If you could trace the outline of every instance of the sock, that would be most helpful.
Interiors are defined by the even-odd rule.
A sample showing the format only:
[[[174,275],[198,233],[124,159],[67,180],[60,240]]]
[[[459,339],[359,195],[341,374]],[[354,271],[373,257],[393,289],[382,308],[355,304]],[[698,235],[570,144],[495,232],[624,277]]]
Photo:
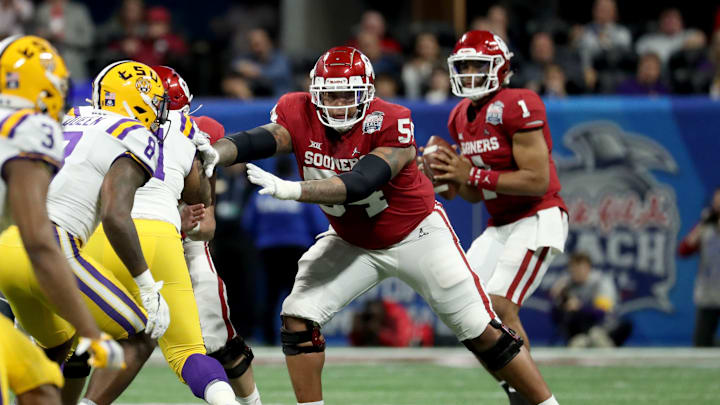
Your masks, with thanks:
[[[322,400],[320,401],[311,402],[303,403],[297,403],[297,405],[324,405],[324,401]]]
[[[558,401],[555,398],[553,394],[551,397],[539,404],[537,405],[559,405]]]
[[[221,364],[216,359],[197,353],[189,356],[184,363],[181,374],[183,378],[195,396],[201,399],[205,399],[206,391],[215,380],[224,382],[229,386],[227,376]]]
[[[252,393],[246,397],[237,397],[238,402],[242,405],[262,405],[262,404],[260,400],[260,395],[256,385],[255,385]]]
[[[231,386],[225,381],[215,380],[208,385],[205,391],[205,401],[211,405],[232,405],[237,404],[234,393]]]
[[[78,405],[97,405],[96,403],[86,398],[84,398],[79,401]]]

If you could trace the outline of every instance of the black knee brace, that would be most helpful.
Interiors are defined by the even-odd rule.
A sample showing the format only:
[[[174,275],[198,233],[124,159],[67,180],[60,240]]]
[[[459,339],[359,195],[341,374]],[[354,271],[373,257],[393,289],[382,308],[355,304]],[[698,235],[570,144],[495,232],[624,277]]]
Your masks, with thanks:
[[[65,362],[62,369],[64,378],[84,378],[88,376],[91,372],[91,368],[88,364],[89,354],[90,353],[86,352],[81,355],[74,354],[67,360]]]
[[[254,355],[251,349],[245,342],[241,336],[236,336],[229,341],[228,341],[224,347],[208,355],[218,360],[223,366],[228,377],[232,379],[240,377],[248,370],[254,358]],[[245,356],[239,363],[235,365],[238,359],[243,356]]]
[[[320,325],[317,323],[312,321],[306,320],[307,330],[294,332],[293,332],[281,327],[281,337],[283,352],[284,354],[289,356],[296,355],[303,353],[310,353],[323,352],[325,349],[325,340],[320,331]],[[311,342],[313,344],[309,346],[300,346],[301,343]]]
[[[502,332],[500,337],[494,346],[482,352],[478,352],[470,348],[486,366],[490,371],[496,371],[504,367],[516,357],[524,343],[523,339],[510,329],[496,320],[491,320],[490,325]]]

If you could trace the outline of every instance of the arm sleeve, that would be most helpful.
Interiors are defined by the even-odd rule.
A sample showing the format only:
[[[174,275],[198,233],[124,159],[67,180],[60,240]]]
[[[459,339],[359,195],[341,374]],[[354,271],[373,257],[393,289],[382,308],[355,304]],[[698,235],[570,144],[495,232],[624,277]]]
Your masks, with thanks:
[[[526,90],[524,91],[519,91],[517,95],[510,99],[503,109],[503,126],[509,136],[513,135],[517,132],[538,129],[543,127],[547,122],[545,106],[539,96],[534,92]]]
[[[692,245],[689,241],[689,236],[692,230],[682,240],[678,246],[677,251],[678,255],[685,257],[690,256],[694,254],[700,250],[699,244]],[[693,230],[701,225],[699,223],[692,228]]]

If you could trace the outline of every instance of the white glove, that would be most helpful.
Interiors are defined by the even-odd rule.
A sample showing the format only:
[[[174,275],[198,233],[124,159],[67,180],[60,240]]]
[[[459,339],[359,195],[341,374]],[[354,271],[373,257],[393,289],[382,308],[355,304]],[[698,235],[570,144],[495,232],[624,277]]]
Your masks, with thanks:
[[[204,132],[197,130],[192,140],[201,156],[206,177],[211,177],[213,174],[215,166],[219,160],[219,154],[212,146],[208,135]]]
[[[283,180],[270,173],[267,172],[251,163],[247,163],[247,176],[250,182],[259,186],[262,188],[258,193],[262,195],[270,195],[278,199],[287,200],[298,200],[301,195],[301,186],[299,182],[289,181]]]
[[[105,333],[102,333],[100,339],[92,339],[84,337],[80,337],[78,343],[75,353],[79,355],[89,351],[90,357],[88,364],[92,367],[114,369],[124,369],[126,366],[124,356],[124,352],[123,347]]]
[[[148,315],[145,331],[151,338],[156,339],[160,338],[165,332],[169,326],[170,322],[170,317],[169,308],[165,300],[159,292],[163,285],[163,281],[155,282],[149,270],[147,270],[139,276],[133,278],[139,287],[142,303]]]

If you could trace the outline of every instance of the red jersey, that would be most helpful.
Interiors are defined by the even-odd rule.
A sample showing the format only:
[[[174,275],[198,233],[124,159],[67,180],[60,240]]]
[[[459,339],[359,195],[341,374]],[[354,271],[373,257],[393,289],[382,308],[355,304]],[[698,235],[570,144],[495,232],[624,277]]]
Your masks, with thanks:
[[[320,121],[309,93],[288,93],[280,98],[271,115],[272,121],[286,128],[292,136],[293,148],[300,174],[304,180],[322,179],[350,171],[359,159],[378,147],[416,147],[410,109],[376,98],[372,101],[363,120],[355,124],[348,132],[341,134],[324,126]],[[347,205],[320,205],[338,235],[351,244],[368,249],[383,249],[401,241],[432,211],[435,199],[432,185],[425,175],[421,175],[414,160],[409,163],[389,182],[365,199]]]
[[[512,137],[516,132],[538,129],[542,130],[549,152],[549,184],[547,192],[542,196],[520,196],[499,194],[488,190],[483,190],[484,201],[491,216],[489,225],[504,225],[535,214],[539,210],[557,206],[567,210],[559,193],[561,189],[552,155],[552,141],[543,102],[535,92],[525,89],[508,89],[504,88],[497,92],[478,110],[473,107],[470,99],[464,99],[452,110],[448,123],[449,134],[460,145],[462,154],[470,159],[476,167],[502,172],[519,170],[512,153]]]

